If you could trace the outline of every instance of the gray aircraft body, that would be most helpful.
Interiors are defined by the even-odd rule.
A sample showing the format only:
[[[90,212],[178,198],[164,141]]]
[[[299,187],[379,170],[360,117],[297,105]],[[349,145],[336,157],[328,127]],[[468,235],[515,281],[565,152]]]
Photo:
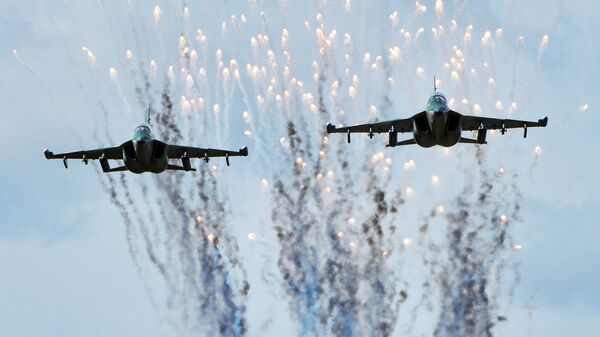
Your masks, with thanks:
[[[436,145],[450,147],[458,143],[486,144],[486,138],[487,130],[501,130],[501,134],[505,134],[507,129],[514,128],[523,128],[525,138],[529,127],[545,127],[549,119],[545,116],[536,122],[508,119],[500,119],[476,116],[465,116],[449,108],[445,96],[434,87],[434,92],[430,97],[425,111],[420,112],[409,118],[344,127],[337,127],[329,123],[327,127],[327,133],[346,133],[350,144],[350,133],[367,133],[370,139],[377,133],[388,133],[389,139],[387,147],[416,144],[428,148]],[[463,138],[462,131],[477,131],[477,139]],[[398,141],[398,133],[407,133],[412,132],[414,138]]]
[[[230,156],[248,156],[248,151],[246,147],[236,151],[231,151],[207,148],[202,148],[167,144],[154,138],[150,126],[146,124],[142,124],[137,127],[131,140],[125,142],[119,146],[92,150],[55,154],[47,149],[43,152],[47,159],[62,159],[65,167],[68,168],[67,159],[81,159],[86,165],[91,160],[99,159],[103,172],[128,171],[138,174],[146,172],[159,173],[169,170],[196,171],[192,167],[190,159],[195,158],[200,158],[208,162],[210,157],[225,157],[228,166]],[[124,166],[111,168],[108,160],[123,160]],[[170,164],[169,159],[181,160],[181,166]]]

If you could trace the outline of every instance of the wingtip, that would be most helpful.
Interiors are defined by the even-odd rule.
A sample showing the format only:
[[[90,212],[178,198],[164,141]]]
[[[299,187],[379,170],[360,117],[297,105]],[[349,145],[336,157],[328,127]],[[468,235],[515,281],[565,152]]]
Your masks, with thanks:
[[[52,152],[47,149],[46,150],[45,148],[44,153],[46,159],[51,159],[51,157],[53,154]]]
[[[539,120],[540,125],[544,127],[547,126],[548,121],[548,117],[546,116],[545,116]]]
[[[243,156],[248,156],[248,149],[246,146],[244,147],[243,148],[239,150],[239,153]]]
[[[331,123],[328,123],[326,126],[327,133],[332,133],[336,130],[336,126]]]

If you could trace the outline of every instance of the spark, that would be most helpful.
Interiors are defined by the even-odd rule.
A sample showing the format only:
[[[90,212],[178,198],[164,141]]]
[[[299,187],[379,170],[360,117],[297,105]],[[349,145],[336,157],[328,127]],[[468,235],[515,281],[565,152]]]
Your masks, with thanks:
[[[162,12],[159,6],[157,5],[156,5],[153,12],[155,24],[158,25],[160,24],[161,20],[161,14]]]
[[[118,75],[117,70],[113,67],[112,66],[109,70],[110,75],[111,79],[116,80],[118,79]]]
[[[435,213],[438,215],[443,214],[445,212],[445,208],[444,205],[438,205],[435,210]]]
[[[406,188],[406,193],[409,198],[413,197],[414,196],[414,192],[413,188],[409,187]]]
[[[404,163],[404,169],[407,170],[411,170],[415,168],[416,166],[416,165],[415,161],[411,159],[411,160],[408,161]]]
[[[352,226],[355,225],[356,221],[354,217],[349,217],[347,221],[348,225]]]
[[[542,150],[540,146],[536,146],[534,150],[534,153],[535,157],[539,158],[541,156],[542,152]]]
[[[440,17],[442,16],[444,9],[444,5],[442,0],[436,0],[435,3],[434,9],[437,16]]]
[[[131,50],[127,50],[126,52],[126,56],[127,60],[131,60],[130,61],[133,59],[133,55],[134,56],[132,51]]]
[[[512,244],[512,249],[518,251],[522,249],[523,249],[523,245],[515,243],[516,244]]]
[[[207,239],[213,244],[217,244],[218,242],[218,238],[216,234],[212,233],[210,233],[209,235],[208,233]]]
[[[406,247],[408,247],[412,245],[412,239],[407,237],[403,239],[403,245]]]
[[[503,214],[503,215],[500,216],[500,221],[502,224],[506,224],[508,222],[508,218],[507,216]]]
[[[434,186],[438,186],[440,182],[440,177],[436,175],[433,175],[431,178],[431,182]]]
[[[538,55],[538,61],[540,61],[547,46],[549,41],[549,39],[548,35],[544,35],[540,43]]]
[[[247,235],[247,236],[249,240],[253,241],[257,239],[257,234],[253,232],[252,232]]]
[[[88,61],[88,62],[92,68],[95,68],[96,62],[97,61],[96,58],[95,54],[88,48],[84,46],[83,48],[82,46],[82,51],[86,53]]]
[[[266,179],[262,179],[261,182],[261,186],[263,189],[267,189],[269,186],[269,184],[267,180]]]

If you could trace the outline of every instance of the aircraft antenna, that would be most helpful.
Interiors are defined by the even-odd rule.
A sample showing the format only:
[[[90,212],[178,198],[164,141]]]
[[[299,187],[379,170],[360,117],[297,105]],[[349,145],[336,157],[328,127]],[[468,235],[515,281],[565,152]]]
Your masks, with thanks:
[[[434,74],[434,92],[437,91],[436,78]]]
[[[147,119],[147,124],[150,124],[151,119],[150,115],[151,111],[150,107],[148,107],[147,112],[147,116],[146,121]]]

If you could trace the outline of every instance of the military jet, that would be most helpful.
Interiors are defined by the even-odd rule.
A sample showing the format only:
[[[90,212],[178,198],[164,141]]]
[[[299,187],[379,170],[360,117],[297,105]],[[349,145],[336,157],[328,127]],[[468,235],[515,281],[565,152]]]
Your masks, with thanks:
[[[372,139],[375,133],[388,133],[389,139],[387,147],[392,147],[415,144],[428,148],[436,145],[450,147],[458,143],[486,144],[487,130],[500,130],[503,136],[509,128],[522,128],[524,137],[527,137],[527,131],[529,127],[545,127],[549,119],[545,116],[536,122],[507,119],[501,119],[463,115],[450,109],[444,95],[437,90],[434,78],[434,91],[428,101],[426,110],[416,114],[409,118],[344,127],[337,127],[329,123],[326,127],[328,133],[346,133],[349,144],[351,133],[366,133]],[[477,131],[477,139],[462,137],[462,131]],[[404,140],[398,141],[398,133],[408,133],[413,132],[413,138]]]
[[[248,156],[248,151],[246,147],[236,151],[231,151],[207,148],[201,148],[167,144],[155,139],[148,122],[136,127],[132,139],[125,142],[119,146],[113,147],[56,154],[46,149],[43,153],[47,159],[62,159],[64,166],[68,168],[67,159],[80,159],[87,165],[89,160],[99,159],[103,172],[129,171],[138,174],[146,172],[160,173],[166,170],[195,171],[192,167],[190,159],[195,158],[200,158],[208,162],[210,157],[225,157],[227,165],[229,166],[229,157],[236,156]],[[108,160],[123,160],[124,166],[111,168]],[[181,160],[181,166],[170,164],[169,159]]]

